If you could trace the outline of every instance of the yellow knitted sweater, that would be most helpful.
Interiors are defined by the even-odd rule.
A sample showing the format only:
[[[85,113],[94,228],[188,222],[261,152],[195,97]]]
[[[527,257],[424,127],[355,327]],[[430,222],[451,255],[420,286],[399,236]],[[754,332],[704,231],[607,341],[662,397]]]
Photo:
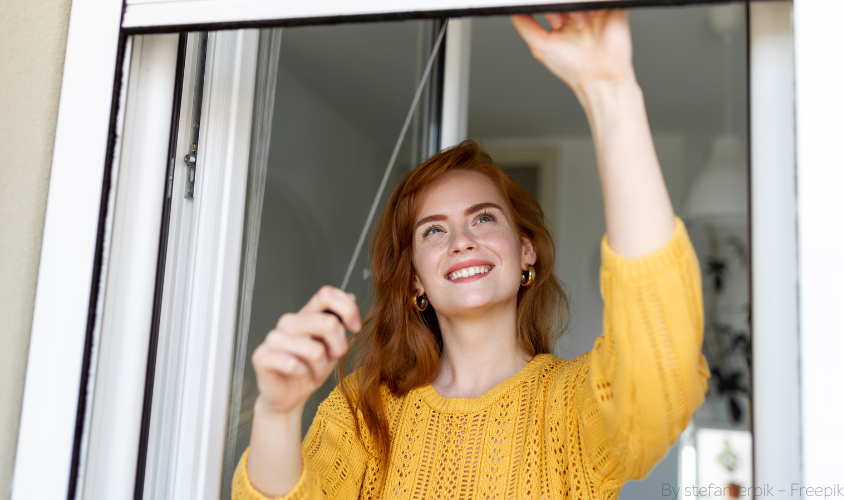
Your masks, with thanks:
[[[672,237],[661,249],[630,261],[612,251],[605,236],[602,242],[601,290],[605,301],[604,331],[590,351],[568,362],[550,354],[538,354],[523,369],[477,399],[442,398],[429,383],[399,398],[382,389],[392,437],[392,448],[382,499],[616,499],[626,479],[643,479],[666,453],[704,399],[710,372],[701,351],[703,328],[700,267],[683,224],[678,217]],[[337,388],[321,405],[303,443],[304,469],[298,483],[283,499],[374,499],[381,471],[365,450],[373,449],[364,425],[363,440],[356,438],[353,416],[342,393]],[[247,449],[235,471],[232,498],[240,500],[266,500],[250,483],[246,470]]]

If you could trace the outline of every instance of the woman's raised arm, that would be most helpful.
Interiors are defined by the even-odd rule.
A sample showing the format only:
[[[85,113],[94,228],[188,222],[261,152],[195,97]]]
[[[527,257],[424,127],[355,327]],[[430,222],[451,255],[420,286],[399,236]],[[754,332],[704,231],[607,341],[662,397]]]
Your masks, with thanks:
[[[591,480],[597,487],[615,491],[627,480],[644,478],[678,437],[704,399],[711,373],[701,352],[703,325],[700,268],[682,221],[675,217],[655,152],[642,95],[633,70],[628,13],[622,10],[546,15],[553,31],[547,31],[530,16],[515,16],[512,21],[527,42],[534,56],[571,87],[586,112],[594,139],[605,206],[607,237],[602,242],[601,290],[604,301],[604,331],[588,356],[587,371],[579,371],[579,390],[573,410],[583,447],[576,449],[589,464]]]
[[[552,30],[547,32],[531,15],[512,16],[512,21],[535,57],[572,89],[582,105],[588,119],[596,148],[598,166],[604,198],[606,222],[609,243],[614,251],[629,259],[647,254],[661,247],[672,235],[674,228],[674,214],[657,158],[642,96],[632,65],[632,48],[627,10],[607,10],[546,15]]]

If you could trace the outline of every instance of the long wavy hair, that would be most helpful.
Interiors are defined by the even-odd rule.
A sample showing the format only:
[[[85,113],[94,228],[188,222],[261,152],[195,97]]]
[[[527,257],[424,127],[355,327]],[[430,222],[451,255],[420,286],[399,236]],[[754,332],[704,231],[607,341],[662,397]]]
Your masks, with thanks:
[[[536,279],[532,286],[520,288],[517,299],[517,336],[522,347],[530,356],[551,352],[553,344],[568,327],[569,301],[563,287],[554,274],[555,246],[542,209],[535,199],[493,163],[489,155],[474,141],[468,140],[454,147],[441,151],[407,173],[398,184],[373,232],[370,243],[372,276],[375,290],[374,304],[361,329],[351,340],[351,350],[359,346],[354,376],[344,377],[349,353],[337,364],[337,376],[341,389],[354,415],[358,439],[367,431],[375,450],[366,450],[380,461],[379,471],[386,471],[390,453],[390,432],[381,392],[383,386],[399,397],[436,379],[443,342],[436,315],[432,305],[421,313],[411,306],[410,298],[415,295],[412,250],[414,228],[419,202],[428,187],[447,172],[454,170],[467,170],[481,173],[490,178],[503,196],[519,236],[529,238],[536,252]],[[366,429],[361,426],[361,417]]]

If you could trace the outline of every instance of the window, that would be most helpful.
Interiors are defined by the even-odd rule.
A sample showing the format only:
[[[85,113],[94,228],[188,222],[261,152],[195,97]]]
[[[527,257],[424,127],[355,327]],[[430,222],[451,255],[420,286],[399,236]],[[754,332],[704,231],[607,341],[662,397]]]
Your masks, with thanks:
[[[237,345],[234,340],[244,317],[239,317],[238,294],[242,288],[241,277],[247,275],[239,262],[248,255],[249,242],[244,243],[239,236],[247,234],[250,214],[254,214],[257,195],[256,131],[273,123],[272,137],[277,136],[276,117],[285,104],[284,82],[305,81],[304,90],[319,94],[321,84],[331,86],[320,78],[320,66],[304,64],[317,57],[306,53],[312,46],[301,46],[299,73],[284,66],[288,39],[293,50],[298,32],[305,39],[307,33],[354,30],[375,32],[379,29],[403,31],[407,38],[397,50],[406,46],[410,54],[400,60],[414,64],[396,70],[390,78],[406,74],[409,85],[406,92],[412,96],[421,47],[431,43],[434,22],[429,17],[448,16],[448,12],[434,14],[426,10],[434,7],[420,7],[419,19],[405,20],[417,16],[406,12],[373,14],[371,5],[346,6],[342,12],[329,15],[364,16],[355,18],[327,17],[321,21],[368,21],[363,24],[316,27],[327,13],[319,3],[286,14],[282,11],[260,12],[261,8],[250,3],[237,10],[189,8],[192,17],[176,15],[185,5],[178,2],[166,5],[140,2],[129,5],[123,22],[125,46],[118,47],[117,42],[103,35],[105,42],[98,53],[102,60],[115,60],[103,51],[115,49],[121,55],[117,73],[123,75],[112,104],[114,123],[111,142],[104,148],[108,135],[105,128],[88,130],[100,140],[100,147],[80,136],[74,154],[63,148],[71,134],[67,122],[60,121],[54,168],[55,189],[51,187],[50,210],[54,213],[63,206],[73,207],[68,184],[61,180],[66,165],[84,165],[84,160],[62,160],[93,151],[109,150],[107,177],[102,182],[102,161],[94,168],[81,169],[75,174],[103,188],[104,197],[98,202],[85,190],[79,190],[94,200],[86,204],[88,226],[72,225],[77,236],[88,242],[84,248],[74,243],[62,249],[54,242],[74,240],[60,237],[60,226],[55,215],[48,215],[37,312],[45,310],[63,294],[73,298],[66,307],[75,312],[66,316],[75,329],[58,344],[66,352],[85,352],[69,366],[65,366],[62,356],[47,348],[49,336],[51,322],[40,312],[35,313],[30,373],[50,373],[43,367],[60,366],[68,368],[67,373],[83,373],[82,384],[72,378],[54,390],[45,376],[28,376],[26,401],[22,418],[20,447],[28,452],[18,454],[15,499],[33,493],[22,489],[25,483],[39,489],[36,470],[54,472],[60,481],[88,497],[145,490],[136,486],[138,457],[138,441],[144,436],[137,432],[144,414],[144,392],[150,396],[150,437],[148,453],[157,453],[152,438],[156,436],[158,445],[173,445],[176,451],[167,462],[157,462],[157,466],[166,470],[157,477],[173,479],[160,483],[164,497],[181,498],[218,497],[226,473],[219,472],[226,443],[223,431],[226,427],[224,411],[229,405],[229,373],[237,373]],[[468,133],[483,137],[493,154],[524,178],[538,178],[539,197],[554,205],[565,201],[560,193],[542,194],[548,185],[571,186],[576,179],[566,179],[564,175],[550,183],[547,177],[548,166],[556,161],[566,173],[567,155],[578,151],[577,144],[566,146],[500,141],[506,134],[482,129],[477,123],[495,123],[495,119],[474,121],[482,117],[483,107],[473,107],[489,88],[479,85],[483,80],[474,78],[488,45],[475,43],[485,28],[501,21],[491,17],[478,17],[471,20],[471,48],[469,52],[469,85],[464,97],[455,99],[457,103],[466,106]],[[173,83],[184,68],[196,64],[199,47],[196,32],[184,37],[184,65],[178,62],[179,40],[178,35],[151,35],[150,30],[177,30],[171,26],[191,22],[209,28],[199,148],[208,148],[197,159],[198,196],[179,207],[171,207],[170,222],[166,232],[148,224],[161,216],[157,208],[140,217],[141,207],[161,206],[167,183],[167,160],[175,158],[173,193],[180,197],[186,170],[180,162],[187,149],[190,127],[173,126],[173,148],[169,135],[160,131],[168,130],[176,108],[182,117],[189,115],[190,71],[184,72],[183,86],[175,90]],[[404,150],[399,154],[410,166],[437,134],[430,129],[437,128],[449,137],[460,121],[448,115],[455,110],[445,105],[442,117],[435,117],[436,106],[432,104],[439,98],[448,103],[450,95],[448,62],[444,60],[441,76],[432,78],[431,84],[440,79],[444,95],[428,94],[429,104],[420,108],[416,132],[409,135]],[[699,128],[697,138],[665,139],[663,146],[657,145],[663,164],[667,169],[666,156],[675,159],[678,171],[683,171],[682,181],[667,179],[679,186],[689,183],[698,169],[704,168],[705,145],[711,138],[712,126],[707,132],[705,119],[695,123]],[[741,49],[743,34],[734,38],[736,54],[751,53],[750,71],[762,71],[775,65],[764,66],[763,52],[754,52],[754,41],[780,39],[789,30],[761,24],[763,19],[783,19],[788,17],[788,9],[777,9],[781,4],[766,6],[754,5],[761,32],[750,33],[751,46]],[[159,336],[157,346],[174,345],[169,355],[159,357],[148,365],[146,356],[156,287],[155,269],[160,271],[161,290],[169,289],[173,300],[163,301],[163,306],[172,308],[169,313],[162,308],[161,321],[176,321],[172,336]],[[78,48],[69,40],[64,95],[84,95],[87,102],[112,103],[109,92],[113,74],[102,75],[102,71],[91,77],[92,82],[108,81],[108,87],[92,85],[85,91],[78,75],[83,63],[74,58]],[[373,149],[381,149],[380,163],[370,171],[376,179],[392,141],[388,132],[377,132],[379,125],[396,133],[404,112],[400,103],[367,117],[357,133],[375,136]],[[774,124],[754,117],[754,127],[749,134],[764,130],[767,135],[753,136],[754,158],[761,158],[757,152],[771,152],[787,146],[793,136],[786,121],[780,129],[765,126]],[[159,377],[165,377],[169,402],[181,408],[176,414],[164,412],[164,417],[178,421],[179,427],[171,434],[155,434],[155,392],[167,390]],[[269,68],[273,47],[280,52],[276,81],[275,105],[273,119],[257,117],[259,109],[266,110]],[[769,174],[772,179],[788,178],[788,162],[783,162],[777,170],[757,170],[754,162],[753,204],[765,198],[754,191]],[[796,217],[790,205],[767,198],[769,205],[754,205],[754,231],[763,226],[765,207],[777,207],[785,217]],[[51,266],[60,250],[80,262],[89,262],[95,253],[94,266],[65,271]],[[326,103],[327,111],[343,114],[363,102],[363,92]],[[41,439],[45,439],[68,452],[35,467]],[[766,277],[773,284],[789,283],[789,277],[777,271],[777,263],[790,262],[788,255],[778,254],[777,260],[765,263]],[[648,15],[676,16],[710,7],[678,7],[655,10],[646,8],[636,14],[644,20]],[[250,27],[271,19],[282,19],[281,43],[266,29],[260,33]],[[768,111],[781,109],[778,104],[789,100],[763,99],[763,95],[752,90],[749,100],[760,99],[754,109]],[[757,246],[778,241],[787,246],[797,241],[786,234],[768,232],[755,241]],[[53,425],[45,425],[44,417],[53,393],[63,387],[70,396],[52,399],[57,418]],[[673,41],[702,34],[706,24],[697,25],[698,30],[680,31],[681,24],[668,24],[665,29],[678,29],[669,37]],[[734,129],[748,139],[748,132],[741,116],[741,92],[736,92]],[[796,310],[796,295],[782,292],[773,303],[785,304],[779,313]],[[667,115],[676,114],[676,126],[690,115],[676,101],[663,110]],[[786,318],[785,326],[771,328],[790,342],[795,331],[787,321],[795,321],[796,314]],[[459,11],[455,15],[497,13],[489,9],[499,8],[478,3],[466,7],[479,10]],[[788,181],[766,185],[764,193],[790,193]],[[271,193],[271,162],[274,154],[272,139],[268,147],[266,193]],[[703,104],[703,108],[691,111],[694,123],[700,116],[717,115],[711,105]],[[179,254],[164,254],[164,267],[158,265],[161,239],[167,239],[167,253],[179,247]],[[233,31],[213,31],[222,27],[218,22],[244,22],[244,28]],[[741,90],[742,69],[741,58],[735,58],[735,89]],[[339,247],[336,258],[330,252],[326,259],[333,261],[330,271],[321,270],[333,279],[336,274],[334,260],[343,261]],[[718,67],[724,54],[719,54],[719,61],[702,59],[693,61],[698,68],[709,62]],[[167,283],[167,272],[181,269],[181,279]],[[284,172],[279,185],[284,187],[293,182],[292,172]],[[93,289],[90,301],[83,306],[78,299],[80,289],[85,298],[89,289]],[[786,35],[784,48],[779,53],[780,59],[791,50],[791,39]],[[155,366],[155,384],[146,384],[149,366]],[[335,65],[329,65],[321,70],[342,72],[344,60]],[[526,130],[522,137],[541,137],[543,130]],[[797,394],[796,381],[783,387],[788,395]],[[302,227],[309,215],[303,212],[293,223]],[[364,269],[360,268],[351,275],[364,284]],[[502,116],[506,110],[487,109],[488,117]],[[784,459],[769,467],[788,471]],[[580,157],[587,162],[588,146],[581,144]],[[679,63],[689,56],[678,48],[675,55]],[[310,16],[316,18],[304,21],[314,27],[291,26]],[[760,288],[755,285],[754,293],[763,294],[778,287]],[[167,366],[178,368],[176,377],[168,378]],[[104,112],[101,106],[87,111],[94,117]],[[753,405],[758,408],[766,403],[758,396]],[[118,335],[130,331],[127,326],[134,326],[136,335]],[[781,376],[788,380],[793,372],[789,367]],[[588,248],[578,259],[589,262]],[[71,109],[67,96],[62,101],[63,109]],[[702,229],[702,245],[708,245],[706,231]],[[759,279],[760,267],[754,269],[754,284]],[[583,278],[584,295],[588,295],[588,280]],[[649,111],[655,112],[651,99],[646,95]],[[789,422],[795,422],[796,410],[792,407]],[[386,16],[391,22],[378,22],[377,16]],[[584,317],[595,317],[585,305]],[[112,10],[103,11],[103,16],[117,16]],[[327,149],[318,153],[328,156],[336,152]],[[640,80],[647,92],[647,83],[640,72]],[[756,441],[757,453],[766,442]],[[132,152],[146,151],[148,155],[128,155]],[[288,104],[304,106],[305,99]],[[650,31],[647,36],[658,37],[659,31]],[[104,217],[94,217],[101,206]],[[72,279],[63,279],[63,273],[73,274]],[[314,48],[318,48],[317,35],[313,35]],[[790,74],[772,72],[774,78]],[[563,214],[563,207],[557,206],[554,212]],[[765,344],[761,337],[754,350]],[[252,109],[252,103],[259,103],[264,107]],[[76,423],[77,408],[83,417]],[[279,153],[281,158],[292,151],[286,150]],[[154,68],[154,72],[143,72],[142,68]],[[255,254],[260,263],[260,246]],[[336,86],[347,91],[352,86]],[[707,102],[702,94],[697,102]],[[150,169],[142,169],[141,165],[153,165]],[[284,205],[280,197],[272,201]],[[339,246],[351,244],[347,238]],[[767,373],[775,373],[777,368],[769,368]],[[155,476],[147,469],[147,479]],[[372,62],[375,66],[389,59]],[[671,97],[658,94],[654,99]],[[761,68],[752,66],[756,62],[763,64]],[[305,204],[293,204],[294,210]],[[356,68],[351,67],[348,74],[353,74]],[[75,116],[63,110],[64,116]],[[707,254],[698,248],[699,256]],[[361,102],[348,102],[360,97]],[[153,142],[158,149],[148,148]],[[164,7],[177,9],[165,12]],[[334,90],[322,90],[332,95]],[[265,226],[261,217],[259,227]],[[399,162],[397,173],[403,168]],[[330,220],[324,216],[319,222]],[[85,22],[96,23],[96,18]]]
[[[264,29],[259,36],[242,241],[237,318],[233,331],[220,328],[220,339],[231,338],[231,377],[220,498],[229,498],[231,474],[249,442],[252,408],[257,392],[250,356],[284,312],[299,310],[322,284],[342,285],[358,296],[364,317],[372,297],[366,246],[352,269],[347,268],[442,22],[415,20]],[[675,209],[685,219],[703,266],[708,325],[704,351],[714,372],[709,396],[688,430],[648,481],[628,485],[623,498],[646,496],[664,482],[674,485],[683,470],[692,484],[730,481],[743,486],[751,484],[748,239],[746,186],[748,141],[745,8],[737,5],[636,9],[631,12],[637,74],[644,92],[655,143]],[[465,108],[465,136],[478,140],[543,205],[558,238],[557,274],[568,287],[575,308],[572,326],[557,347],[557,355],[570,359],[591,349],[601,330],[603,304],[599,290],[600,241],[605,231],[602,200],[591,133],[578,101],[566,86],[534,60],[505,15],[460,19],[463,38],[450,43],[461,45],[461,72],[445,75],[445,50],[438,51],[407,137],[399,151],[376,218],[400,176],[441,147],[445,78],[460,78],[465,90],[457,105]],[[151,430],[151,455],[147,461],[147,498],[166,495],[161,485],[178,483],[178,467],[167,473],[165,464],[179,461],[174,443],[185,441],[185,433],[169,415],[182,414],[189,399],[153,396]],[[186,392],[171,380],[191,376],[182,341],[205,346],[209,339],[189,338],[173,323],[161,332],[153,394],[168,390]],[[200,144],[194,205],[206,196],[209,155],[220,154]],[[335,386],[333,376],[310,398],[304,414],[303,436],[321,402]],[[730,470],[708,467],[704,454],[731,453],[736,462]],[[235,32],[209,33],[208,71],[215,68],[216,44]],[[709,197],[732,204],[732,214],[713,213]],[[711,169],[730,169],[710,186],[703,186]],[[692,463],[679,449],[697,450],[698,460]],[[164,293],[162,311],[179,301]],[[178,309],[161,316],[187,321]],[[166,271],[175,276],[181,271],[178,264]],[[206,77],[206,91],[214,92],[213,82]],[[718,22],[729,25],[722,38]],[[173,192],[182,192],[177,175]]]

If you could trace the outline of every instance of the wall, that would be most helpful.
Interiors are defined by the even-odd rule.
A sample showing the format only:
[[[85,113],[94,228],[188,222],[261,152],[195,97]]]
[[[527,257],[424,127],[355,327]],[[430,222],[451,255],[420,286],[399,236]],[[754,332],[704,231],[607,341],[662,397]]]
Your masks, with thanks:
[[[38,2],[3,0],[0,4],[0,500],[9,498],[16,446],[43,227],[70,8],[71,0],[42,0]]]

